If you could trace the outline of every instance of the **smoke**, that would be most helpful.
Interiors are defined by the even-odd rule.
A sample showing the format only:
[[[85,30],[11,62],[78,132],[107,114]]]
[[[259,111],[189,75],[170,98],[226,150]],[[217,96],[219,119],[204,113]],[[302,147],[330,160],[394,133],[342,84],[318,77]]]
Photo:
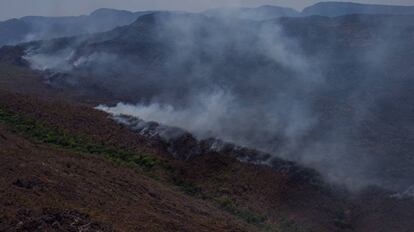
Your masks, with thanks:
[[[143,119],[156,121],[164,124],[183,128],[193,133],[199,138],[218,137],[227,141],[262,150],[274,152],[277,146],[279,155],[290,159],[290,153],[299,138],[305,136],[318,120],[309,108],[311,102],[307,96],[324,84],[324,80],[310,60],[305,59],[294,42],[284,38],[278,26],[274,24],[258,24],[248,21],[235,21],[231,18],[220,21],[213,19],[210,23],[206,17],[184,15],[179,17],[165,16],[157,19],[162,28],[161,33],[156,35],[162,41],[169,40],[167,58],[161,62],[164,66],[156,68],[167,70],[162,73],[167,77],[162,77],[150,75],[143,80],[132,81],[128,78],[130,86],[138,83],[142,86],[133,89],[153,89],[150,99],[146,93],[146,101],[137,105],[120,104],[111,110],[120,113],[138,116]],[[152,78],[160,78],[156,87],[152,86],[153,82]],[[283,140],[284,150],[279,147]],[[210,60],[201,60],[205,56]],[[257,57],[256,63],[250,63]],[[157,89],[162,89],[157,93],[153,94]],[[199,38],[202,33],[205,37]]]
[[[236,106],[233,98],[231,95],[220,90],[209,94],[203,94],[196,96],[193,103],[185,108],[177,109],[172,105],[161,105],[157,102],[147,105],[132,105],[121,103],[118,104],[114,107],[105,109],[106,111],[117,115],[121,114],[137,116],[146,121],[155,121],[167,125],[187,129],[193,133],[201,139],[205,139],[211,137],[217,137],[220,132],[225,131],[221,124],[216,122],[231,123],[231,114]],[[220,135],[225,139],[229,139],[231,136],[225,133]]]
[[[29,50],[24,58],[24,59],[28,61],[29,62],[32,69],[44,71],[47,70],[58,70],[61,72],[69,71],[72,70],[72,66],[70,64],[70,60],[73,55],[73,50],[71,49],[65,49],[55,54],[45,54],[39,53],[31,55]]]
[[[411,80],[406,77],[412,73],[409,63],[411,56],[407,49],[413,47],[407,40],[411,21],[403,17],[369,16],[348,16],[340,18],[309,17],[262,21],[243,20],[232,17],[208,17],[198,14],[174,13],[159,13],[140,17],[135,23],[109,32],[84,37],[76,40],[47,42],[36,48],[31,49],[26,58],[34,68],[66,74],[58,81],[72,83],[77,87],[92,91],[97,89],[120,103],[115,106],[100,106],[104,110],[116,115],[124,114],[184,129],[200,139],[213,137],[262,151],[315,168],[329,181],[345,185],[353,190],[374,184],[399,191],[412,185],[414,173],[411,156],[414,127],[410,116],[413,112],[410,103],[414,100]],[[393,102],[407,103],[399,109]]]

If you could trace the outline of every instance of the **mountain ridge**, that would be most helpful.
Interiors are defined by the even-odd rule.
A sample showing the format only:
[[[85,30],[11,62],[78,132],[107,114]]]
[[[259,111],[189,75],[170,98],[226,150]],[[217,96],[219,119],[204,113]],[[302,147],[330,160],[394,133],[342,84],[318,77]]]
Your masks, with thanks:
[[[314,15],[319,15],[332,17],[344,15],[355,14],[392,14],[396,15],[403,14],[414,14],[414,6],[385,5],[377,4],[368,4],[349,2],[340,2],[331,1],[327,2],[320,2],[313,5],[307,7],[302,10],[301,15],[305,16]]]
[[[41,40],[72,36],[106,31],[114,29],[115,27],[127,25],[135,21],[139,16],[151,13],[154,11],[133,12],[122,10],[107,9],[103,8],[95,11],[88,15],[75,16],[57,17],[33,16],[28,16],[17,19],[9,20],[4,22],[0,22],[0,33],[4,35],[0,41],[0,46],[5,45],[9,45],[36,40]],[[12,28],[9,26],[10,22],[14,22],[15,24]],[[7,32],[11,30],[16,32],[13,33]],[[18,22],[22,25],[17,25]]]
[[[28,16],[17,19],[13,19],[0,22],[0,34],[7,35],[0,38],[0,46],[9,45],[36,40],[41,40],[107,31],[119,26],[124,26],[134,22],[140,16],[156,12],[157,11],[150,11],[134,12],[130,11],[105,8],[99,8],[87,15],[75,16],[54,17],[38,16]],[[201,13],[210,17],[245,19],[258,21],[269,20],[282,17],[302,17],[314,15],[318,15],[332,17],[353,14],[414,14],[414,6],[405,6],[383,5],[336,2],[320,2],[308,7],[301,12],[295,10],[291,8],[272,5],[266,5],[250,8],[245,7],[237,8],[221,8],[205,10]]]

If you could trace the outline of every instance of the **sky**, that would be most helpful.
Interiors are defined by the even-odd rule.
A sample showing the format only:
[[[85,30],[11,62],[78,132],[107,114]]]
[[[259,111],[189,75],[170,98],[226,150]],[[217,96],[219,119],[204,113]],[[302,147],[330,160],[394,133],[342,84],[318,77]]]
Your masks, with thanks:
[[[196,11],[200,11],[211,8],[242,6],[251,7],[263,5],[274,5],[290,7],[300,10],[321,0],[314,0],[0,0],[0,20],[15,18],[31,15],[50,16],[62,16],[88,14],[98,8],[107,8],[122,9],[134,11],[149,10],[173,10]],[[414,0],[354,0],[354,2],[377,4],[408,5],[414,5]],[[343,0],[348,2],[351,0]]]

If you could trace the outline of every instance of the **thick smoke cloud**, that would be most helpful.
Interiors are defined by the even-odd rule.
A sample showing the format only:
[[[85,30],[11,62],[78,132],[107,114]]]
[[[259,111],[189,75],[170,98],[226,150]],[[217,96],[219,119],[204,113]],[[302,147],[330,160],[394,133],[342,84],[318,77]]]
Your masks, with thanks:
[[[403,76],[410,74],[406,49],[412,47],[406,39],[405,24],[409,24],[406,18],[388,18],[384,16],[373,20],[369,16],[337,18],[317,18],[272,20],[260,22],[223,17],[218,19],[195,14],[159,13],[143,16],[131,26],[119,28],[111,32],[65,41],[64,46],[58,41],[51,41],[36,45],[29,50],[26,58],[34,67],[53,73],[50,81],[55,84],[70,85],[79,89],[96,89],[122,102],[113,107],[106,108],[110,113],[133,115],[149,121],[155,121],[187,130],[200,138],[217,137],[226,141],[261,150],[286,159],[296,161],[319,170],[327,180],[356,189],[370,185],[378,185],[397,190],[408,188],[412,184],[413,170],[411,166],[410,150],[413,146],[409,139],[413,133],[412,123],[410,119],[401,120],[412,114],[409,106],[398,109],[391,102],[403,97],[409,102],[414,99],[409,88],[411,81]],[[330,29],[329,34],[324,32],[326,24]],[[356,31],[349,31],[350,22]]]
[[[66,49],[47,55],[43,53],[28,53],[27,60],[31,61],[32,67],[67,73],[68,68],[74,68],[82,77],[91,74],[97,78],[96,83],[118,94],[130,91],[149,90],[144,94],[138,94],[147,105],[137,108],[137,113],[143,113],[148,116],[143,119],[159,121],[168,125],[183,127],[201,137],[220,137],[229,141],[266,150],[269,143],[257,145],[258,138],[277,139],[275,131],[292,144],[296,138],[304,135],[313,125],[317,119],[311,115],[307,96],[323,84],[323,78],[309,61],[305,59],[293,42],[283,37],[277,25],[227,19],[223,21],[211,20],[202,16],[183,15],[178,17],[168,16],[157,18],[160,27],[155,39],[167,44],[153,46],[167,46],[168,54],[162,58],[163,54],[151,54],[153,59],[161,59],[162,66],[153,69],[144,63],[149,59],[117,57],[109,52],[94,52],[80,56]],[[116,83],[116,88],[109,89],[114,83],[105,86],[105,78]],[[123,76],[116,79],[108,77],[108,72]],[[257,57],[253,68],[245,68]],[[137,59],[141,62],[130,62]]]

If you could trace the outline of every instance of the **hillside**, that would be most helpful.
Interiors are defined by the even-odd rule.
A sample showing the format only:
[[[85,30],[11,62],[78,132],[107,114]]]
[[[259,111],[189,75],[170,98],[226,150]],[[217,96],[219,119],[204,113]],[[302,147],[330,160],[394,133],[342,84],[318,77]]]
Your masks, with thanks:
[[[249,231],[253,229],[229,214],[219,210],[212,205],[189,197],[171,188],[164,186],[150,178],[143,172],[115,164],[95,155],[80,154],[69,149],[64,150],[31,140],[32,138],[14,133],[10,125],[6,126],[2,123],[0,130],[1,139],[0,144],[2,148],[0,154],[3,161],[0,168],[2,175],[0,183],[1,187],[0,213],[1,217],[0,227],[1,231],[23,230],[28,231],[37,231],[41,230],[56,231],[84,230],[91,231],[132,231],[136,230],[155,231],[225,231],[231,229],[237,231]],[[1,118],[4,120],[3,110]]]
[[[2,22],[0,22],[0,34],[2,35],[0,39],[0,46],[2,46],[6,44],[13,44],[19,41],[24,41],[25,37],[27,36],[27,32],[30,30],[30,26],[26,23],[20,20],[16,19],[12,19]]]
[[[260,21],[272,19],[282,17],[293,17],[301,15],[299,12],[291,8],[280,7],[276,6],[265,5],[255,8],[224,8],[212,9],[204,11],[203,14],[210,17],[221,17],[226,18],[226,17],[242,19]]]
[[[72,92],[57,91],[40,82],[38,74],[27,69],[7,64],[1,66],[0,99],[0,139],[2,163],[0,214],[2,218],[0,225],[1,230],[57,230],[86,229],[92,231],[130,231],[135,230],[158,231],[311,231],[375,231],[381,228],[385,231],[404,231],[412,226],[412,200],[406,199],[390,198],[391,193],[378,189],[374,189],[356,194],[320,182],[318,173],[301,167],[285,169],[288,162],[281,161],[273,168],[240,162],[225,152],[200,154],[189,160],[176,160],[162,140],[142,136],[115,122],[105,113],[91,108],[98,102],[105,102],[99,98],[95,99],[80,97]]]
[[[296,176],[289,177],[284,173],[273,173],[270,169],[241,163],[229,157],[216,154],[206,154],[188,163],[174,160],[157,140],[149,141],[110,120],[106,114],[86,106],[68,102],[58,95],[45,89],[39,89],[42,93],[40,99],[35,92],[30,97],[3,91],[0,98],[1,112],[0,116],[2,147],[1,158],[8,161],[1,166],[3,191],[2,204],[2,229],[23,228],[30,230],[37,228],[63,228],[70,229],[75,220],[77,227],[85,226],[93,231],[100,229],[117,231],[143,229],[150,231],[191,231],[195,230],[206,231],[253,231],[255,227],[268,227],[273,225],[281,228],[294,226],[295,220],[290,218],[301,211],[290,209],[284,217],[266,215],[273,207],[262,208],[270,198],[257,198],[267,189],[269,197],[283,191],[283,187],[277,188],[264,188],[266,181],[275,181],[281,184],[293,177],[292,181],[299,181]],[[263,182],[249,183],[252,175],[263,175]],[[15,78],[16,86],[20,86],[31,77],[26,76],[25,80]],[[274,204],[286,204],[273,198]],[[140,158],[134,154],[146,154]],[[141,209],[150,206],[147,211]],[[8,84],[7,91],[12,90]],[[317,225],[324,227],[330,225]]]

